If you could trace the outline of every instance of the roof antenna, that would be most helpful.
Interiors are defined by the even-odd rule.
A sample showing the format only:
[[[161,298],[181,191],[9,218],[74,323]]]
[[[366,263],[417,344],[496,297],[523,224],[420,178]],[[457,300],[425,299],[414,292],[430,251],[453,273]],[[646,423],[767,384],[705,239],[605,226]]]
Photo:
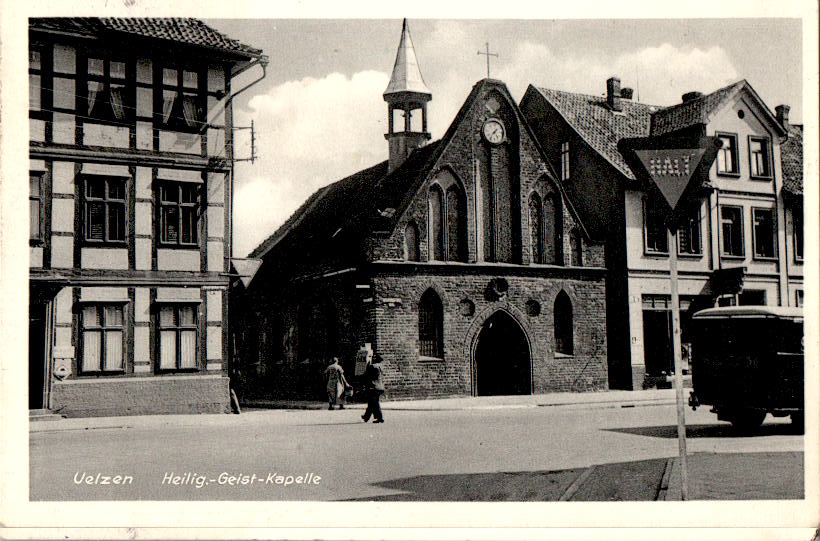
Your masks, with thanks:
[[[639,70],[637,66],[636,67],[636,102],[640,102],[640,93],[639,74]]]

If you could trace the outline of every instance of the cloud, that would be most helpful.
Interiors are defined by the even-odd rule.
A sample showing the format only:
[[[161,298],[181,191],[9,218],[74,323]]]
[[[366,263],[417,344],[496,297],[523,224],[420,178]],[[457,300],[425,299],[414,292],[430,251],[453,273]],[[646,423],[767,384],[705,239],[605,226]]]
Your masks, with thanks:
[[[695,48],[677,48],[669,44],[644,48],[634,52],[622,55],[607,63],[601,61],[602,55],[580,54],[576,56],[560,57],[541,44],[527,42],[519,45],[514,55],[515,62],[502,65],[498,76],[507,83],[516,100],[521,98],[528,84],[595,95],[605,94],[605,81],[612,76],[619,76],[623,86],[628,86],[640,91],[641,102],[662,105],[669,105],[679,102],[682,94],[691,90],[710,92],[740,78],[725,50],[714,46],[706,50]]]
[[[386,130],[386,104],[380,99],[390,77],[385,73],[364,70],[349,78],[335,72],[319,79],[311,78],[287,82],[249,100],[249,111],[237,111],[237,125],[247,125],[254,119],[257,151],[260,158],[253,166],[239,162],[236,176],[234,256],[243,256],[273,232],[314,190],[387,158],[387,147],[383,135]],[[236,142],[238,158],[249,153],[249,142],[240,139]]]
[[[242,256],[251,250],[275,230],[316,189],[386,159],[388,146],[382,135],[386,132],[386,105],[381,97],[389,78],[389,72],[363,71],[349,76],[333,72],[323,77],[289,81],[250,99],[247,111],[237,111],[237,125],[248,125],[253,118],[257,129],[257,148],[261,159],[252,166],[238,164],[235,203],[235,256]],[[506,81],[515,100],[520,100],[528,84],[598,95],[605,93],[605,79],[618,74],[624,86],[639,87],[641,102],[663,105],[677,104],[682,93],[692,90],[709,92],[740,78],[725,50],[717,46],[706,49],[678,47],[667,44],[642,48],[613,58],[608,52],[586,49],[570,54],[557,54],[544,45],[530,41],[515,45],[512,54],[493,63],[493,77]],[[434,140],[443,135],[475,82],[485,76],[483,60],[477,57],[475,23],[468,21],[440,21],[423,41],[416,40],[415,45],[424,78],[433,95],[428,111],[428,124]]]

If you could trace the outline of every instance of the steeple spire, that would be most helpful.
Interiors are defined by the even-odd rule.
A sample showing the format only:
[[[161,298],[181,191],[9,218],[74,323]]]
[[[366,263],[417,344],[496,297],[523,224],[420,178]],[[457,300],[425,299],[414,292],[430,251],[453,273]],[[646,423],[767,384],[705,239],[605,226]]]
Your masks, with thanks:
[[[391,171],[400,166],[413,150],[426,144],[432,138],[427,129],[427,104],[432,98],[432,94],[423,80],[406,19],[403,19],[402,32],[390,81],[382,96],[388,105],[388,133],[384,135],[389,144],[389,159],[388,170]]]
[[[394,65],[390,81],[384,93],[385,98],[388,94],[403,92],[410,92],[431,95],[431,93],[424,81],[421,73],[413,43],[407,23],[407,19],[403,20],[402,32]]]

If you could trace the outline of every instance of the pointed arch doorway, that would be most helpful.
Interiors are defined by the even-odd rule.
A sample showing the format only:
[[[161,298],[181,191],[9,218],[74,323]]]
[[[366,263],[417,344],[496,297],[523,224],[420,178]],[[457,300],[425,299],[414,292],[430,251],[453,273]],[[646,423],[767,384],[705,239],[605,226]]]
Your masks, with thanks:
[[[507,313],[499,310],[487,319],[479,332],[474,352],[475,370],[475,387],[477,396],[504,395],[528,395],[532,392],[531,361],[529,342],[521,326]]]

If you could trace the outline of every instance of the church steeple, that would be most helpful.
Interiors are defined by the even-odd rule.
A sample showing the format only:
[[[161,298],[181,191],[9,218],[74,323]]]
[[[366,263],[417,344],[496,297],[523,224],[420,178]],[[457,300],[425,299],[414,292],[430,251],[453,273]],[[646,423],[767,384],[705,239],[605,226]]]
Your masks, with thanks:
[[[404,19],[401,36],[391,78],[383,97],[388,105],[388,133],[384,135],[389,144],[389,172],[399,166],[415,148],[423,146],[431,137],[427,130],[427,103],[433,98],[423,79],[406,19]]]

